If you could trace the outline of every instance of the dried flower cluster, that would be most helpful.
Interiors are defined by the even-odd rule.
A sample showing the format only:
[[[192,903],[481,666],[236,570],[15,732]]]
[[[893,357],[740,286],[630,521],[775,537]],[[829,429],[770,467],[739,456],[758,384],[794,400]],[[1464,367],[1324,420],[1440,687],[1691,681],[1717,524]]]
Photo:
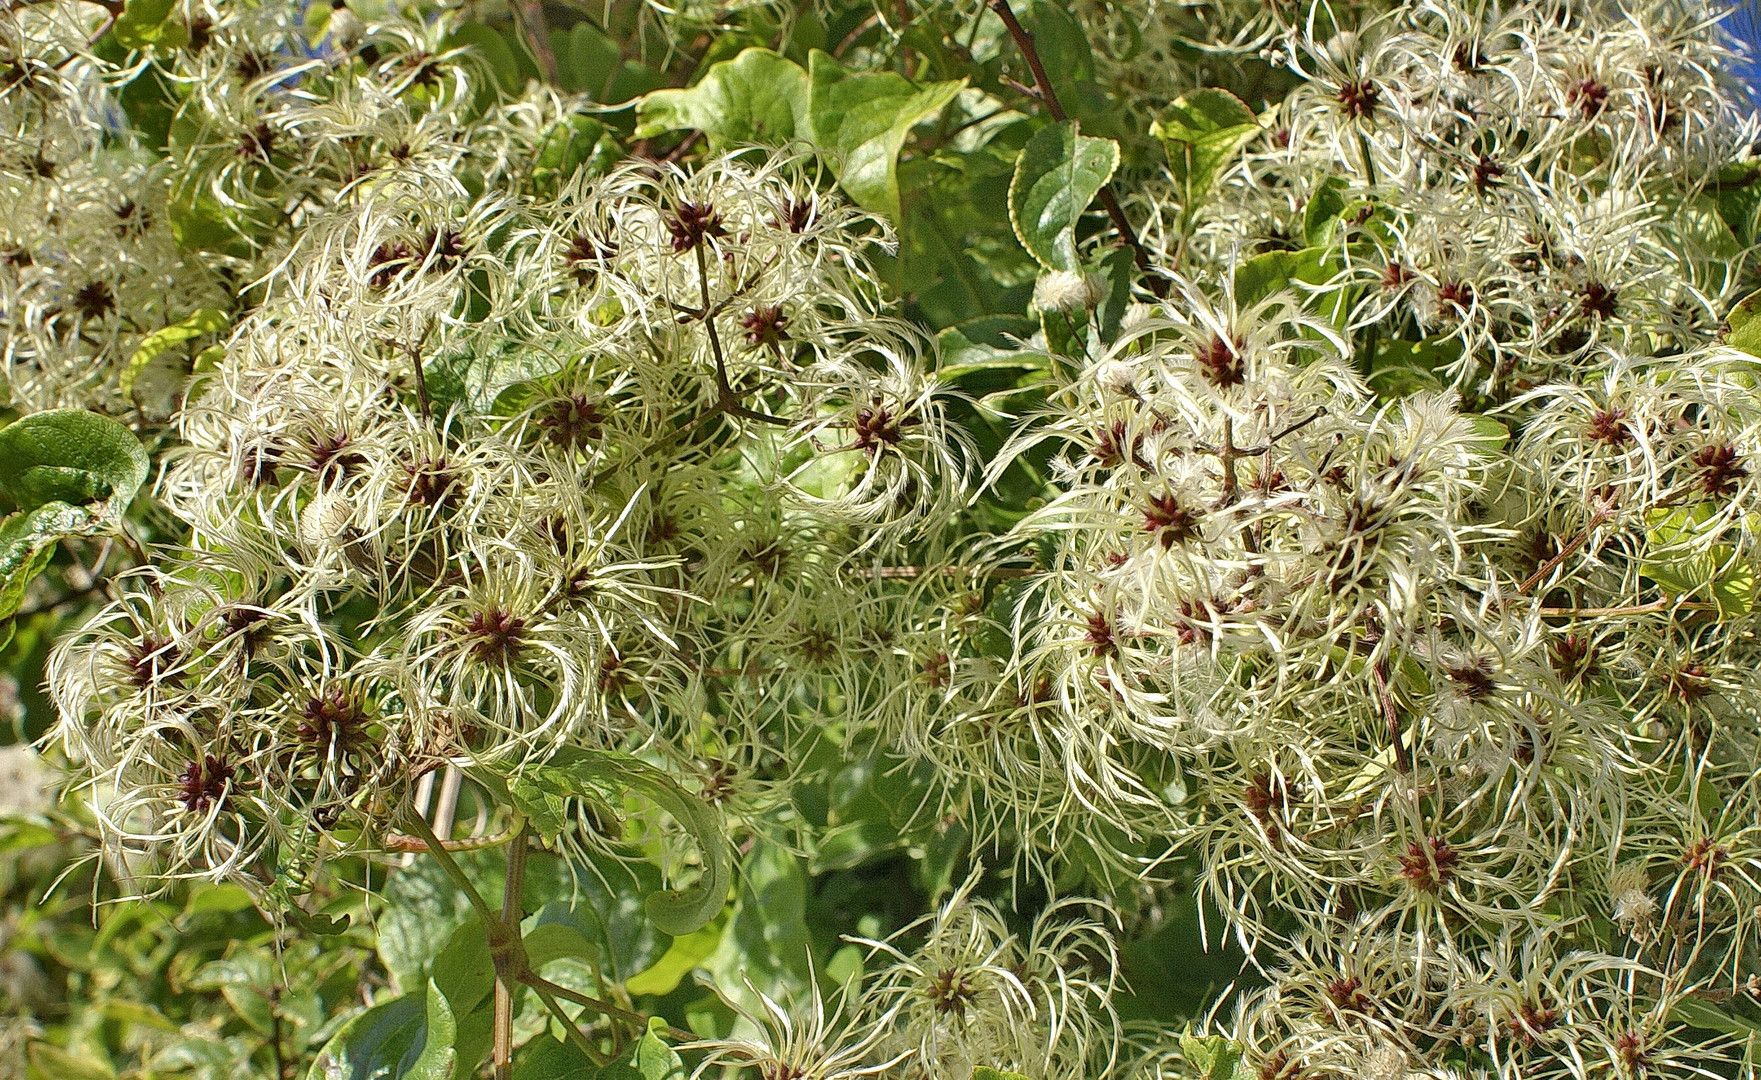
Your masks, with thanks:
[[[739,830],[810,849],[824,838],[791,790],[860,757],[917,777],[918,806],[1056,882],[1155,892],[1187,866],[1263,979],[1224,1000],[1213,1019],[1261,1078],[1727,1076],[1743,1046],[1694,1023],[1701,1003],[1752,999],[1761,983],[1761,653],[1753,635],[1761,531],[1761,362],[1719,332],[1742,291],[1745,244],[1727,223],[1761,173],[1712,12],[1666,0],[1575,6],[1539,1],[1499,6],[1422,2],[1366,14],[1287,4],[1155,5],[1094,76],[1147,124],[1202,76],[1167,61],[1192,37],[1290,87],[1209,192],[1167,167],[1126,172],[1152,273],[1115,336],[1017,342],[1016,359],[1046,374],[1034,409],[1014,387],[981,404],[954,390],[873,269],[890,224],[843,201],[805,149],[558,167],[580,115],[551,88],[498,96],[490,70],[450,42],[451,16],[391,5],[371,20],[339,5],[316,32],[280,6],[181,5],[178,44],[106,58],[86,48],[105,13],[77,2],[10,5],[0,16],[0,313],[6,395],[20,413],[70,405],[126,416],[163,442],[154,494],[178,536],[54,653],[48,672],[63,745],[110,841],[149,879],[227,878],[286,903],[340,854],[384,851],[420,780],[448,766],[513,781],[566,747],[640,754]],[[1043,1080],[1192,1073],[1168,1032],[1128,1033],[1113,1011],[1119,963],[1103,904],[1053,901],[1025,928],[966,884],[922,921],[865,948],[870,978],[793,1003],[757,986],[718,988],[746,1013],[735,1034],[696,1049],[770,1080],[967,1079],[979,1065]],[[1109,279],[1089,268],[1043,273],[1032,297],[1046,324],[1098,330]],[[176,90],[158,133],[122,130],[115,95],[144,62]],[[1023,515],[969,513],[986,488],[1025,467],[1044,489]],[[1120,12],[1090,4],[1076,12],[1098,43],[1121,40]],[[988,458],[955,413],[1014,425]]]
[[[1233,1032],[1261,1077],[1715,1075],[1711,1062],[1743,1049],[1692,1023],[1694,1003],[1753,994],[1761,880],[1753,611],[1757,360],[1722,344],[1720,321],[1736,302],[1741,245],[1716,209],[1756,130],[1718,74],[1726,58],[1705,13],[1662,3],[1604,9],[1419,4],[1345,28],[1325,4],[1255,42],[1302,77],[1184,237],[1177,183],[1145,208],[1163,222],[1160,264],[1179,267],[1171,297],[1150,307],[1017,438],[1016,455],[1051,444],[1058,494],[999,546],[994,565],[1029,569],[1000,616],[1015,628],[1007,665],[955,666],[962,711],[924,734],[924,747],[976,775],[1001,756],[1010,796],[985,804],[995,831],[1092,846],[1149,875],[1172,854],[1199,857],[1204,891],[1270,981],[1231,1004]],[[1296,267],[1290,291],[1266,293],[1258,283],[1269,258]]]

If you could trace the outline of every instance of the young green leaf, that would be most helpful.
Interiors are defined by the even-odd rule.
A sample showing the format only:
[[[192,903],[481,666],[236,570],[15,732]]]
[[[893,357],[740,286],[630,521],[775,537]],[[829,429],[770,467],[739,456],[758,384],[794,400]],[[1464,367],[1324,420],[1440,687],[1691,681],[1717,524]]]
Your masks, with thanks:
[[[1320,284],[1330,279],[1338,267],[1325,248],[1308,248],[1297,251],[1273,251],[1264,253],[1239,264],[1235,269],[1234,282],[1237,303],[1244,306],[1253,304],[1297,281],[1313,284]]]
[[[89,510],[59,502],[50,502],[29,511],[21,511],[8,516],[0,524],[0,619],[9,620],[19,610],[26,586],[47,567],[53,555],[54,545],[61,537],[88,532],[94,519]],[[10,637],[10,628],[4,635]]]
[[[1747,295],[1735,305],[1727,317],[1722,336],[1725,344],[1754,356],[1761,356],[1761,308],[1761,289]]]
[[[1199,1080],[1248,1080],[1254,1073],[1245,1063],[1242,1046],[1220,1036],[1198,1037],[1184,1033],[1180,1039],[1183,1056]]]
[[[121,14],[117,16],[111,31],[118,43],[131,49],[159,45],[174,47],[184,44],[188,39],[186,28],[182,24],[169,21],[169,16],[176,5],[174,0],[127,0]]]
[[[742,144],[782,145],[808,128],[808,75],[796,63],[767,49],[747,48],[732,59],[714,64],[696,85],[685,89],[662,89],[646,95],[637,105],[638,123],[633,137],[641,139],[676,130],[702,130],[715,150]]]
[[[125,396],[131,394],[135,383],[141,372],[157,357],[175,346],[208,334],[220,334],[230,326],[230,319],[225,313],[215,309],[204,308],[198,310],[182,321],[165,327],[145,337],[131,356],[119,379],[119,388]]]
[[[1189,224],[1210,197],[1217,178],[1251,138],[1261,131],[1256,117],[1246,105],[1226,90],[1207,88],[1186,93],[1174,102],[1161,120],[1152,125],[1152,134],[1163,141],[1171,168],[1182,193],[1181,215]]]
[[[966,84],[966,80],[933,83],[920,88],[894,72],[853,74],[827,53],[815,49],[809,56],[808,118],[812,141],[827,154],[841,185],[858,204],[897,223],[901,213],[897,168],[898,156],[912,127],[941,111]]]
[[[1304,242],[1311,247],[1325,247],[1330,239],[1333,224],[1345,210],[1346,204],[1344,193],[1347,187],[1347,181],[1341,177],[1329,177],[1313,191],[1304,210],[1303,226]]]
[[[519,92],[525,80],[515,49],[495,28],[479,23],[465,23],[457,28],[445,41],[446,48],[466,48],[477,62],[481,64],[503,93],[511,95]]]
[[[1721,620],[1746,616],[1753,607],[1757,585],[1754,565],[1740,558],[1731,544],[1707,543],[1703,538],[1713,529],[1714,507],[1704,503],[1689,507],[1655,509],[1648,514],[1647,556],[1640,564],[1640,573],[1672,595],[1687,596],[1703,592],[1715,603]]]
[[[1120,160],[1120,148],[1113,140],[1081,136],[1077,122],[1067,120],[1041,129],[1024,147],[1017,162],[1009,193],[1010,220],[1023,247],[1048,269],[1074,271],[1080,267],[1075,246],[1075,227],[1085,209],[1115,172]]]
[[[649,1028],[624,1055],[607,1065],[600,1071],[598,1080],[684,1080],[686,1072],[682,1059],[660,1036],[668,1029],[664,1019],[656,1017],[651,1019]]]

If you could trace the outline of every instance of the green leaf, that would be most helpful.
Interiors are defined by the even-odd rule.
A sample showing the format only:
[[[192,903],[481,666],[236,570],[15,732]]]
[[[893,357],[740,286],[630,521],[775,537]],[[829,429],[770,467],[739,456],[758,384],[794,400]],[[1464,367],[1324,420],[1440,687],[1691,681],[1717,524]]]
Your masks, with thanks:
[[[251,894],[239,885],[205,883],[193,887],[191,893],[182,910],[180,918],[186,920],[204,914],[231,914],[251,910],[254,906]]]
[[[767,49],[747,48],[732,59],[714,64],[696,85],[685,89],[661,89],[648,94],[637,105],[638,122],[633,138],[641,139],[676,130],[702,130],[715,150],[741,144],[783,145],[808,128],[808,75],[795,62]]]
[[[601,100],[623,61],[618,45],[590,22],[584,21],[575,24],[566,34],[561,31],[552,31],[551,36],[553,50],[558,62],[558,76],[564,90],[571,92],[584,92],[596,101]]]
[[[55,543],[64,536],[79,535],[92,531],[94,517],[87,509],[60,502],[50,502],[29,511],[20,511],[0,521],[0,619],[10,620],[18,611],[28,584],[47,567],[53,556]],[[4,637],[10,639],[11,631],[9,623]]]
[[[1287,286],[1305,257],[1306,252],[1281,250],[1262,253],[1238,265],[1235,270],[1234,281],[1237,303],[1243,306],[1249,305]]]
[[[208,334],[223,333],[231,323],[229,317],[219,310],[203,308],[198,310],[183,321],[163,328],[147,336],[131,356],[119,379],[119,388],[124,395],[131,395],[136,379],[152,360],[174,346]]]
[[[103,502],[97,512],[109,523],[119,521],[150,470],[150,461],[139,441],[126,427],[106,417],[79,409],[62,409],[31,414],[0,430],[0,484],[23,511],[56,502],[78,505]]]
[[[398,987],[407,989],[425,984],[434,964],[456,930],[475,917],[467,897],[455,886],[433,858],[421,858],[392,874],[384,890],[385,911],[377,921],[379,961],[390,971]],[[501,889],[500,860],[485,852],[462,852],[455,856],[483,894],[495,894]]]
[[[0,854],[58,843],[63,838],[56,830],[38,822],[0,817]]]
[[[1344,194],[1348,183],[1343,177],[1329,177],[1316,188],[1304,209],[1303,230],[1305,243],[1311,247],[1324,247],[1329,242],[1333,224],[1343,212],[1347,204]]]
[[[1048,352],[1070,360],[1081,361],[1086,354],[1087,328],[1088,318],[1085,312],[1071,315],[1055,311],[1041,312],[1041,322]]]
[[[665,995],[676,989],[686,974],[700,966],[716,949],[723,935],[724,923],[719,915],[716,920],[689,935],[674,938],[670,947],[652,966],[625,981],[625,990],[631,994]]]
[[[662,931],[676,937],[688,935],[713,920],[725,904],[731,879],[732,852],[717,812],[703,800],[684,791],[670,776],[645,762],[626,754],[567,749],[550,759],[552,764],[532,770],[511,788],[512,800],[542,836],[553,838],[565,825],[560,802],[567,798],[593,798],[629,790],[646,797],[668,812],[697,842],[703,857],[700,880],[687,889],[659,890],[648,897],[645,904],[650,920]]]
[[[313,1062],[306,1080],[451,1080],[455,1073],[456,1055],[453,1045],[457,1028],[446,998],[431,981],[422,991],[405,995],[372,1007],[349,1021],[329,1040]]]
[[[1761,290],[1749,294],[1739,301],[1727,317],[1721,336],[1728,346],[1755,356],[1761,356],[1761,317]]]
[[[1500,452],[1509,441],[1509,429],[1506,424],[1490,416],[1476,413],[1464,413],[1461,417],[1473,430],[1482,453],[1490,455]]]
[[[898,155],[911,129],[946,106],[966,84],[967,80],[933,83],[920,88],[893,72],[853,74],[828,54],[816,49],[809,56],[808,112],[812,141],[829,156],[841,186],[860,205],[898,223],[901,213],[897,168]]]
[[[131,49],[160,45],[174,47],[187,41],[187,32],[181,24],[169,22],[169,16],[176,5],[175,0],[127,0],[123,11],[116,19],[111,31],[117,42]]]
[[[1068,5],[1049,0],[1033,0],[1019,16],[1023,24],[1033,35],[1035,51],[1061,99],[1067,97],[1067,91],[1080,82],[1095,78],[1094,58],[1087,29],[1082,22],[1073,16]]]
[[[1189,222],[1209,199],[1217,178],[1260,129],[1257,118],[1244,103],[1224,89],[1206,88],[1183,94],[1151,129],[1152,134],[1161,139],[1183,196],[1181,214]]]
[[[763,1007],[753,990],[783,1000],[807,989],[813,974],[810,946],[812,936],[807,920],[808,879],[797,856],[780,845],[759,840],[742,859],[736,901],[717,949],[702,965],[713,975],[713,983],[746,1009]]]
[[[1237,266],[1234,280],[1237,304],[1246,307],[1298,281],[1317,285],[1327,282],[1337,270],[1338,264],[1326,249],[1313,247],[1295,251],[1272,251],[1256,256]]]
[[[1681,998],[1670,1007],[1670,1018],[1702,1030],[1719,1032],[1732,1037],[1746,1044],[1752,1044],[1761,1034],[1761,1028],[1708,1002],[1692,998]]]
[[[350,924],[347,916],[335,916],[322,913],[309,913],[297,907],[287,909],[286,915],[289,921],[306,933],[322,937],[341,935],[349,929]]]
[[[109,999],[102,1002],[100,1010],[106,1019],[126,1024],[132,1024],[164,1032],[177,1032],[181,1030],[179,1025],[168,1018],[157,1008],[137,1002]]]
[[[1258,119],[1249,107],[1229,91],[1217,88],[1205,88],[1185,93],[1174,102],[1160,120],[1152,124],[1152,133],[1164,140],[1196,142],[1208,135],[1244,126],[1258,127]]]
[[[578,170],[585,168],[590,175],[603,173],[622,156],[616,137],[599,119],[583,114],[575,114],[561,120],[545,135],[536,155],[532,177],[534,189],[543,194],[554,194],[558,187]]]
[[[43,1042],[34,1042],[29,1045],[28,1059],[36,1074],[61,1080],[109,1080],[117,1074],[109,1065],[87,1057],[77,1057],[67,1051]]]
[[[1711,505],[1702,503],[1691,507],[1652,510],[1648,516],[1646,557],[1641,561],[1639,572],[1670,594],[1685,596],[1705,592],[1716,605],[1721,621],[1745,616],[1753,609],[1757,585],[1754,565],[1740,559],[1733,545],[1705,542],[1715,525],[1716,512]]]
[[[649,1028],[626,1053],[600,1070],[598,1080],[683,1080],[686,1071],[680,1056],[660,1037],[669,1027],[662,1017],[652,1017],[649,1023]]]
[[[1082,136],[1076,121],[1065,121],[1045,127],[1031,138],[1019,156],[1009,191],[1010,221],[1021,243],[1043,266],[1055,270],[1075,271],[1080,268],[1075,247],[1075,227],[1083,212],[1116,170],[1120,160],[1119,145],[1112,140]]]
[[[1460,359],[1462,347],[1458,337],[1429,337],[1418,341],[1400,338],[1382,338],[1377,341],[1368,381],[1372,389],[1385,400],[1405,397],[1416,392],[1442,390],[1449,381],[1438,372]]]
[[[482,919],[474,916],[453,933],[432,963],[432,984],[443,996],[456,1024],[456,1033],[452,1043],[457,1055],[459,1072],[472,1076],[489,1051],[492,1039],[493,1013],[494,962]]]
[[[445,39],[444,46],[449,49],[466,48],[481,64],[494,81],[494,86],[507,95],[516,95],[522,90],[525,81],[518,58],[513,48],[497,30],[481,23],[466,23],[459,26]]]
[[[1116,339],[1131,299],[1131,287],[1136,275],[1133,253],[1129,248],[1120,247],[1100,259],[1099,273],[1108,286],[1106,295],[1096,312],[1100,336],[1104,342],[1110,343]]]
[[[1245,1063],[1243,1047],[1221,1036],[1199,1037],[1184,1033],[1180,1038],[1183,1057],[1199,1080],[1248,1080],[1254,1073]]]
[[[1000,1070],[986,1066],[974,1066],[971,1075],[971,1080],[1030,1080],[1022,1074],[1013,1072]]]
[[[600,1069],[569,1041],[540,1036],[529,1040],[516,1056],[511,1080],[597,1080]]]

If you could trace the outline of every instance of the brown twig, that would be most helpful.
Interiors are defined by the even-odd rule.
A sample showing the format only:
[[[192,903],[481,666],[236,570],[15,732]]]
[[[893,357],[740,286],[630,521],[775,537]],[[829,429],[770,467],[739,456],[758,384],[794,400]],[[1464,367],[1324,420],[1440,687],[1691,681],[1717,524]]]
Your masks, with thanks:
[[[1387,721],[1397,768],[1403,775],[1412,771],[1412,763],[1404,745],[1404,732],[1397,708],[1388,687],[1382,664],[1378,662],[1371,665],[1371,671],[1375,685],[1378,699]]]
[[[687,154],[702,138],[704,133],[700,130],[693,130],[679,144],[665,155],[661,160],[668,162],[677,162]]]
[[[1647,603],[1617,606],[1597,607],[1540,607],[1537,612],[1544,618],[1563,618],[1637,615],[1655,613],[1667,610],[1706,611],[1717,610],[1718,605],[1710,602],[1680,601],[1667,598]]]
[[[878,10],[862,21],[847,34],[833,49],[831,54],[835,57],[839,58],[864,34],[875,27],[880,21],[880,15]]]
[[[519,979],[527,985],[592,1009],[605,1015],[632,1023],[642,1030],[646,1030],[649,1022],[649,1017],[547,980],[528,970]],[[699,1037],[692,1032],[669,1026],[668,1035],[677,1040],[695,1040]]]
[[[1037,52],[1033,34],[1020,23],[1006,0],[990,0],[990,7],[1004,23],[1033,74],[1038,96],[1054,120],[1061,122],[1069,119]],[[1121,239],[1132,250],[1134,261],[1140,272],[1146,275],[1150,289],[1158,299],[1167,297],[1168,283],[1153,273],[1148,253],[1141,243],[1112,190],[1111,184],[1101,186],[1099,197]]]
[[[449,852],[462,852],[489,849],[508,842],[514,836],[510,831],[489,836],[476,836],[438,841],[442,849]],[[386,834],[384,844],[387,851],[415,853],[431,851],[431,845],[419,836],[392,831]]]
[[[1517,594],[1526,594],[1537,584],[1550,574],[1567,558],[1586,543],[1594,531],[1608,520],[1608,513],[1599,510],[1592,518],[1591,522],[1556,554],[1546,561],[1518,586]]]
[[[516,22],[524,36],[545,81],[552,85],[558,84],[558,68],[555,54],[550,45],[548,22],[541,3],[536,0],[518,0],[510,5]]]
[[[492,1064],[495,1080],[512,1080],[513,986],[526,969],[520,930],[522,915],[521,901],[527,854],[527,826],[523,821],[509,850],[500,923],[502,933],[490,935],[495,974],[492,1039]]]

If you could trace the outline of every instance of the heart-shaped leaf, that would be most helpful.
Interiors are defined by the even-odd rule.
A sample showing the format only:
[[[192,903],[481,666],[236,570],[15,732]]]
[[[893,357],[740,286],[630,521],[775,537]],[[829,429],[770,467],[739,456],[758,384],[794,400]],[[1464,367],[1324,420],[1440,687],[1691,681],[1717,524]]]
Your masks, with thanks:
[[[667,1026],[662,1017],[651,1018],[649,1028],[626,1053],[600,1070],[599,1080],[684,1080],[686,1070],[681,1058],[661,1037]]]

